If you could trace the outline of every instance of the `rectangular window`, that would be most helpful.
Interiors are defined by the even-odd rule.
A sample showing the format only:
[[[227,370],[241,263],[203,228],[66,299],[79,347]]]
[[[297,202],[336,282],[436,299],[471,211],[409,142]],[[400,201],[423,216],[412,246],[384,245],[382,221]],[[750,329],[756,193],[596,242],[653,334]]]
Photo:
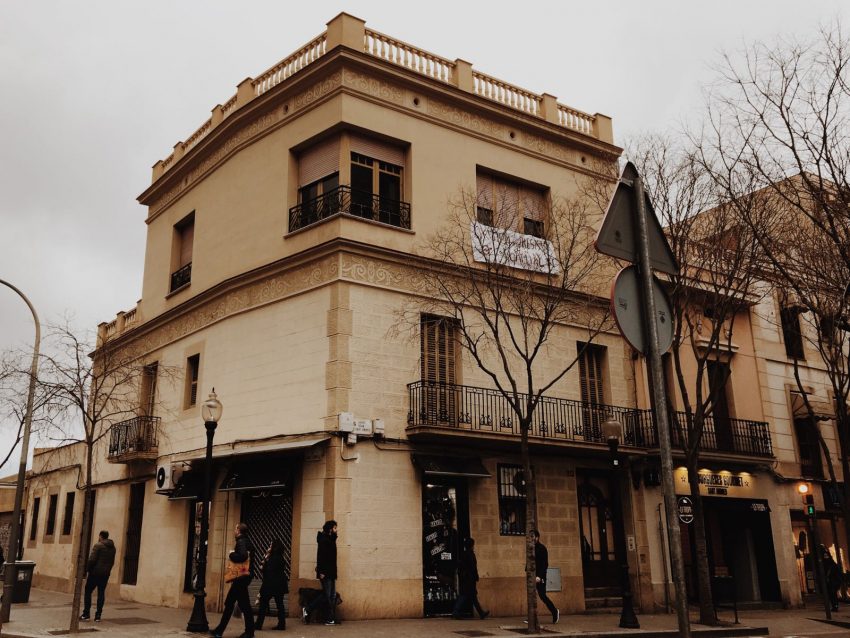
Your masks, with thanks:
[[[33,498],[33,502],[30,533],[29,540],[31,541],[35,541],[37,537],[37,531],[39,514],[40,506],[40,497]]]
[[[186,375],[186,384],[184,404],[184,410],[196,405],[197,398],[200,358],[198,353],[187,358]]]
[[[361,217],[397,226],[401,225],[400,217],[402,194],[402,166],[379,160],[356,152],[351,152],[351,214]]]
[[[48,536],[52,536],[55,532],[56,518],[58,506],[58,494],[53,494],[49,496],[48,510],[45,535]]]
[[[68,492],[66,496],[62,528],[62,535],[70,535],[72,530],[73,517],[75,500],[75,492]]]
[[[493,226],[493,210],[478,205],[477,210],[476,218],[477,222],[483,224],[487,226]]]
[[[800,460],[800,472],[803,477],[818,479],[823,478],[823,467],[820,447],[818,438],[817,425],[808,418],[799,418],[794,420],[794,425]]]
[[[174,226],[174,245],[172,255],[172,270],[170,286],[170,293],[189,284],[191,280],[191,269],[193,257],[194,225],[195,213],[193,212]]]
[[[156,389],[158,369],[158,361],[144,366],[142,373],[141,402],[140,408],[142,416],[154,416],[154,412],[156,403]]]
[[[123,566],[122,584],[136,585],[137,581],[140,551],[140,546],[143,518],[145,487],[145,482],[131,484],[127,528],[125,540],[125,550]]]
[[[457,402],[456,374],[458,347],[458,328],[455,319],[430,315],[422,315],[420,321],[421,378],[425,385],[422,397],[424,404],[421,411],[429,422],[438,421],[453,421]]]
[[[805,360],[804,348],[799,316],[801,308],[797,307],[785,307],[780,309],[780,315],[782,332],[785,345],[786,354],[789,358],[801,360]]]
[[[732,428],[728,392],[728,382],[731,375],[731,371],[728,363],[717,361],[708,361],[706,367],[711,403],[711,409],[710,418],[704,433],[706,447],[711,448],[711,421],[714,425],[714,449],[724,451],[734,451],[734,439]]]
[[[525,484],[522,467],[517,465],[505,465],[499,464],[497,469],[500,525],[500,536],[521,536],[525,535],[526,519],[526,495]]]
[[[578,342],[576,347],[580,353],[579,360],[580,387],[582,406],[582,413],[583,437],[588,440],[597,440],[601,435],[601,424],[607,419],[604,407],[605,399],[604,362],[607,349],[603,346]]]
[[[547,212],[548,189],[538,186],[532,186],[479,170],[476,177],[477,187],[477,215],[479,223],[487,223],[482,220],[480,210],[489,211],[490,225],[537,237],[543,237],[545,229],[544,225]]]

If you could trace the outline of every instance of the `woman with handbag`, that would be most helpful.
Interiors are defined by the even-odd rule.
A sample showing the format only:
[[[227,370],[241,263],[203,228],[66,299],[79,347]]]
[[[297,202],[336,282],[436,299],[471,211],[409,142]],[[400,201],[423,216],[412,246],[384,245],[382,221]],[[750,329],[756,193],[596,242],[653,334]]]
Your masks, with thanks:
[[[230,582],[230,588],[225,599],[224,609],[220,622],[210,633],[215,638],[221,638],[226,628],[234,609],[234,605],[238,603],[245,623],[245,631],[239,638],[254,638],[254,625],[248,588],[251,580],[251,561],[254,551],[252,544],[247,535],[248,527],[246,523],[239,523],[235,529],[236,540],[234,550],[230,553],[225,575],[225,582]]]
[[[262,630],[265,617],[268,610],[270,600],[274,599],[278,615],[278,623],[273,629],[282,630],[286,628],[286,615],[283,603],[283,594],[288,593],[288,585],[286,575],[286,564],[283,544],[279,538],[274,538],[262,561],[262,584],[260,590],[260,597],[259,608],[256,625],[256,630]]]

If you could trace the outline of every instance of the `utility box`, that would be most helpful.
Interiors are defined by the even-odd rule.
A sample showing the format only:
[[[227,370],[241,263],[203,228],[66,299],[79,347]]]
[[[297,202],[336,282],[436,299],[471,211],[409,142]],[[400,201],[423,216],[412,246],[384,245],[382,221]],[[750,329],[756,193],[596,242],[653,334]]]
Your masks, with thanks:
[[[560,568],[548,568],[546,580],[546,591],[553,591],[558,592],[562,590],[561,572]]]
[[[36,563],[32,561],[16,561],[16,578],[13,586],[12,597],[12,603],[28,603],[31,589],[33,574]]]

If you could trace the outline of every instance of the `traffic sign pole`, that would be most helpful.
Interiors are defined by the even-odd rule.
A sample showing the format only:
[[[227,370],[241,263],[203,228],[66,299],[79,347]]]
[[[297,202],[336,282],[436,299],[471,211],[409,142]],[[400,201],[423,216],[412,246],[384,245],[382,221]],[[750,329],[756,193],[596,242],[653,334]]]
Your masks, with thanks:
[[[680,636],[687,638],[691,636],[688,612],[684,564],[679,530],[677,502],[675,492],[667,397],[660,352],[655,303],[653,295],[653,282],[650,261],[649,239],[644,190],[641,176],[637,175],[634,180],[634,189],[637,236],[636,246],[640,271],[642,304],[647,335],[648,351],[647,361],[652,384],[652,397],[656,418],[661,460],[662,485],[667,521],[667,532],[675,591],[675,600]]]

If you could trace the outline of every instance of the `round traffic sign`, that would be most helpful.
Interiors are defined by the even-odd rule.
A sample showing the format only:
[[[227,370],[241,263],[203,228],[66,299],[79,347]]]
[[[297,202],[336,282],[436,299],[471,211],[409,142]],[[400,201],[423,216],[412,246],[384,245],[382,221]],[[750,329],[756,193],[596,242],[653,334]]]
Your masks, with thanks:
[[[640,284],[637,267],[632,265],[624,268],[619,272],[612,287],[611,306],[618,328],[629,343],[642,354],[648,354],[643,312],[641,307]],[[670,348],[673,340],[673,315],[671,303],[667,294],[660,282],[653,276],[653,296],[655,304],[656,318],[659,346],[659,352],[664,353]]]

